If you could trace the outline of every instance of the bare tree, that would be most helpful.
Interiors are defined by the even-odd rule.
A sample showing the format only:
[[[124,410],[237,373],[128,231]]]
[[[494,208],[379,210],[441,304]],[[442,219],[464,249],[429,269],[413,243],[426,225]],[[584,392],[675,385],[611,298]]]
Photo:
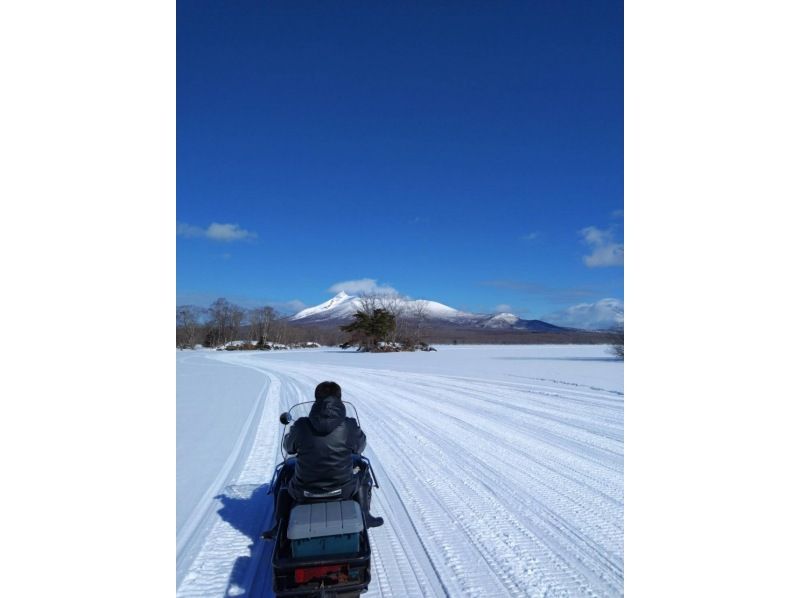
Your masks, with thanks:
[[[422,334],[429,316],[429,310],[427,301],[422,300],[418,300],[411,303],[410,308],[410,316],[413,326],[413,333],[412,337],[415,346],[422,344]]]
[[[380,306],[379,301],[379,296],[374,293],[365,293],[359,293],[358,298],[361,305],[360,311],[371,317]]]
[[[619,328],[613,331],[611,352],[616,356],[624,360],[624,328]]]
[[[277,320],[273,322],[271,329],[272,331],[272,340],[277,343],[282,344],[287,344],[287,336],[288,326],[285,320]]]
[[[231,332],[231,336],[230,340],[237,340],[240,336],[242,323],[245,321],[246,311],[238,305],[232,304],[231,307],[230,318]]]
[[[227,342],[227,335],[230,319],[231,305],[226,298],[219,298],[213,302],[209,308],[209,320],[210,327],[208,337],[208,341],[211,346],[218,346]]]
[[[396,342],[400,339],[404,339],[408,337],[407,324],[405,317],[407,311],[406,306],[407,302],[397,293],[383,294],[376,296],[376,306],[392,315],[395,319],[396,325],[390,334],[388,340],[391,342]]]
[[[274,308],[267,306],[252,309],[249,315],[250,327],[250,337],[260,345],[272,340],[271,335],[274,323],[277,318],[277,313]]]
[[[176,336],[177,344],[181,349],[194,347],[198,340],[198,334],[200,329],[202,316],[204,310],[198,306],[190,305],[184,305],[176,307]]]
[[[208,311],[209,315],[209,330],[206,341],[211,346],[223,345],[233,340],[239,334],[242,323],[244,321],[245,311],[239,306],[230,302],[224,298],[219,298],[211,304]]]
[[[393,315],[396,318],[400,317],[404,314],[406,301],[397,293],[393,293],[389,294],[376,295],[375,299],[377,306]]]
[[[340,329],[330,329],[320,328],[316,335],[316,341],[325,346],[335,346],[340,345],[346,341],[347,336]]]

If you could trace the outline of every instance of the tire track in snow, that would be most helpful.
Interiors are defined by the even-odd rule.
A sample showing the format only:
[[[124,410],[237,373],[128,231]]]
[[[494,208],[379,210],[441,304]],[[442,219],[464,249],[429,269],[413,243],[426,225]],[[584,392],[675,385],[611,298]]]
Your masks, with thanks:
[[[606,501],[593,505],[598,508],[597,516],[591,513],[574,527],[558,513],[568,513],[588,500],[584,494],[577,503],[563,492],[564,474],[559,475],[545,462],[538,464],[532,456],[518,451],[515,457],[523,462],[532,462],[550,473],[550,478],[531,479],[531,473],[515,466],[517,478],[530,480],[521,487],[509,485],[484,463],[468,443],[450,442],[448,452],[440,459],[452,461],[440,473],[441,479],[471,479],[473,493],[479,494],[475,480],[488,479],[516,499],[536,491],[543,493],[541,501],[528,500],[523,510],[516,502],[491,501],[484,496],[474,501],[461,519],[486,517],[486,511],[499,505],[510,513],[519,515],[516,528],[509,528],[501,521],[496,522],[501,532],[512,538],[521,534],[539,543],[540,563],[549,563],[545,568],[549,573],[540,579],[540,583],[527,584],[524,590],[510,581],[500,594],[467,580],[461,563],[453,558],[443,565],[456,573],[455,595],[473,592],[478,595],[543,595],[547,592],[566,590],[572,595],[619,595],[622,591],[621,547],[622,543],[621,461],[600,476],[613,476],[620,500],[599,491],[598,496]],[[373,430],[378,425],[392,432],[404,425],[407,436],[395,435],[387,448],[372,441],[372,449],[383,460],[386,453],[396,453],[401,463],[394,462],[394,479],[415,476],[412,470],[402,468],[402,461],[431,464],[430,453],[409,451],[408,447],[420,441],[420,410],[427,408],[424,421],[437,417],[435,427],[426,427],[424,436],[430,443],[429,450],[450,440],[442,430],[465,424],[451,413],[439,413],[449,408],[442,400],[464,401],[458,392],[451,392],[449,397],[427,394],[419,383],[439,378],[441,387],[449,387],[451,381],[442,377],[350,368],[335,368],[333,375],[348,380],[347,386]],[[445,512],[458,513],[465,498],[452,483],[448,489],[440,481],[437,493],[450,495],[450,502],[441,506]],[[590,469],[609,464],[601,461],[592,464],[591,446],[572,441],[561,447],[580,456]],[[524,568],[508,574],[508,578],[526,581],[535,578],[536,569]],[[517,552],[498,559],[492,566],[517,565],[521,559]],[[481,555],[503,542],[496,534],[478,551]],[[472,442],[485,447],[480,441],[482,429],[473,427],[466,435]],[[542,449],[541,431],[519,427],[519,432],[527,432]],[[453,454],[472,455],[477,466],[465,467],[466,459],[451,460]],[[474,525],[468,541],[488,534]],[[509,448],[505,436],[499,431],[491,439]],[[620,430],[622,423],[621,400],[615,399]],[[327,368],[316,366],[317,376],[330,375]],[[419,495],[424,493],[417,483],[408,493]],[[425,520],[426,501],[416,501]],[[598,534],[606,539],[601,543],[593,542],[589,536]],[[403,413],[403,408],[413,404],[412,413]],[[501,423],[506,426],[515,419],[505,418]],[[293,362],[289,367],[296,371],[299,364]],[[590,478],[585,484],[587,490],[592,488]],[[387,440],[387,433],[382,433],[380,440]],[[439,496],[428,497],[434,504]],[[436,536],[436,529],[428,529],[431,535]],[[621,442],[616,443],[621,456]],[[606,557],[606,553],[619,556]]]
[[[509,417],[499,427],[480,418],[475,424],[476,415],[459,407],[454,410],[444,405],[445,397],[436,395],[437,409],[452,417],[454,425],[461,427],[465,433],[478,438],[493,428],[497,430],[496,441],[502,444],[506,451],[515,454],[522,463],[543,454],[549,458],[545,461],[537,460],[537,464],[571,480],[585,488],[601,495],[605,500],[609,500],[621,507],[621,497],[612,496],[588,482],[596,482],[601,485],[604,480],[592,474],[591,470],[587,471],[573,468],[574,461],[573,454],[574,444],[566,447],[567,460],[549,447],[547,443],[542,442],[543,438],[549,440],[559,437],[549,431],[518,425]],[[400,398],[405,403],[413,402],[421,410],[426,407],[425,403],[406,393]],[[396,381],[388,392],[394,392],[405,383]],[[615,474],[622,474],[621,465],[610,469]],[[517,436],[509,435],[507,428],[517,430]],[[565,449],[556,441],[554,447],[558,449]],[[414,391],[419,384],[414,383],[410,388]],[[551,462],[557,464],[558,472],[554,467]],[[569,475],[572,470],[576,477]],[[524,445],[519,448],[516,443]],[[583,502],[587,497],[581,496]],[[583,445],[584,453],[587,448]],[[518,410],[514,408],[515,415]],[[606,467],[601,461],[600,465]],[[585,478],[581,481],[578,477]],[[432,387],[429,383],[426,387]]]
[[[482,474],[476,474],[463,465],[468,461],[463,459],[456,462],[460,470],[461,479],[465,479],[465,476],[472,476],[473,480],[479,480],[489,477],[494,476],[494,484],[498,486],[503,486],[503,478],[496,476],[493,468],[484,467]],[[441,435],[441,429],[432,430],[428,429],[429,434],[428,438],[432,439],[428,447],[429,450],[435,450],[448,439]],[[410,436],[419,431],[421,427],[425,428],[425,424],[421,424],[419,420],[412,417],[406,419],[407,432]],[[447,453],[443,453],[443,460],[448,460],[451,454],[465,451],[465,447],[457,444],[451,444],[451,451]],[[582,567],[582,563],[587,558],[578,556],[579,557],[569,558],[565,560],[578,567]],[[453,471],[443,470],[441,477],[445,479],[455,478],[459,478],[458,474],[454,475]],[[403,416],[394,411],[393,416],[396,428]],[[385,389],[384,394],[384,399],[388,399],[392,392],[397,390],[396,386],[391,390]],[[512,505],[506,504],[510,512],[519,511],[519,508]],[[584,570],[591,582],[593,576],[590,570]],[[564,533],[569,534],[569,527],[561,525]],[[423,459],[418,455],[414,455],[407,457],[410,459]],[[485,509],[480,509],[475,506],[475,511],[479,513],[487,511]],[[573,552],[580,552],[581,548],[579,545],[577,548],[572,547]],[[475,461],[480,463],[480,455],[476,455]],[[399,438],[394,445],[399,445],[403,442]],[[587,584],[575,584],[578,589]],[[397,401],[390,401],[386,400],[386,403],[397,404]],[[534,595],[529,593],[533,589],[529,589],[526,593],[528,595]],[[605,585],[601,582],[595,580],[596,584]],[[425,462],[432,463],[429,457]],[[398,401],[404,404],[409,401]],[[470,589],[462,586],[462,590]],[[508,590],[513,593],[513,587]],[[490,505],[485,508],[491,508],[491,503]],[[543,536],[547,534],[541,532]],[[411,399],[406,396],[405,399]],[[518,555],[515,560],[519,559]],[[467,453],[471,452],[467,449]],[[475,441],[475,436],[472,440]],[[549,498],[552,502],[552,497]],[[619,535],[621,536],[621,530]]]
[[[521,591],[518,586],[509,588],[502,585],[492,589],[487,588],[486,579],[493,576],[498,564],[497,562],[489,563],[488,568],[481,571],[476,575],[480,578],[477,582],[473,579],[463,583],[464,576],[463,572],[471,569],[456,557],[449,559],[447,565],[452,569],[457,571],[461,578],[456,594],[461,595],[501,595],[509,592],[513,595],[528,595],[527,591]],[[469,561],[473,561],[476,556],[480,560],[487,560],[482,550],[478,550]],[[369,397],[365,396],[357,403],[362,406],[362,413],[365,413],[365,405],[369,403]],[[398,437],[393,444],[395,449],[404,445],[406,441]],[[417,455],[408,461],[423,463],[427,460]],[[355,389],[357,385],[354,380],[355,377],[351,377],[347,388]],[[383,418],[376,417],[373,422],[373,418],[365,418],[365,421],[371,421],[373,426]],[[367,394],[374,394],[374,388],[368,387]],[[453,552],[447,545],[445,539],[445,552]],[[429,502],[436,502],[439,497],[434,495]],[[377,451],[376,444],[372,442],[373,451]],[[362,393],[356,393],[354,389],[351,393],[355,396]],[[455,509],[451,503],[450,510]],[[440,476],[446,479],[447,474]],[[473,570],[470,574],[476,574]],[[399,476],[402,478],[407,476]]]
[[[373,492],[373,512],[380,513],[392,511],[392,518],[385,517],[386,522],[383,527],[369,531],[373,553],[372,564],[373,580],[365,596],[377,595],[394,596],[447,596],[426,551],[402,502],[393,488],[385,485],[389,477],[381,465],[380,459],[368,445],[366,456],[371,460],[381,487]],[[280,366],[273,369],[271,361],[259,361],[257,367],[281,379],[283,386],[291,385],[297,390],[293,393],[295,399],[284,405],[284,410],[293,404],[313,399],[313,391],[321,379],[319,375],[309,375],[304,372],[288,371]],[[376,437],[370,431],[370,422],[361,419],[370,440]]]
[[[180,597],[221,596],[247,595],[251,597],[271,596],[271,543],[261,542],[251,543],[244,534],[220,520],[206,539],[203,553],[195,562],[188,583],[177,592]],[[392,487],[383,486],[372,494],[375,506],[385,505],[394,511],[391,522],[378,529],[369,531],[373,550],[373,581],[366,596],[375,594],[389,596],[446,596],[412,524],[399,499],[391,500]],[[280,427],[277,423],[277,413],[287,410],[293,404],[313,399],[313,389],[319,381],[317,376],[290,374],[280,368],[272,368],[270,362],[254,361],[243,356],[225,356],[223,361],[257,369],[269,377],[274,387],[279,389],[277,402],[281,405],[272,419],[262,416],[261,427],[273,430],[276,438],[280,436]],[[243,584],[231,587],[226,577],[235,566],[238,558],[246,558],[250,558]],[[281,459],[278,440],[274,445],[273,454],[269,459],[262,453],[260,459],[268,463],[269,475],[260,478],[261,483],[268,481],[274,467]],[[379,459],[368,451],[367,456],[372,458],[380,482],[389,478],[381,468]],[[260,480],[243,474],[238,481],[239,485],[253,484]],[[256,442],[248,461],[253,461],[261,443]],[[271,517],[271,500],[269,509],[265,509],[265,520]]]
[[[313,388],[321,379],[337,379],[359,410],[368,439],[368,453],[382,487],[373,493],[373,512],[386,518],[385,526],[369,531],[373,549],[373,579],[367,596],[615,596],[622,595],[622,394],[586,385],[536,378],[528,382],[508,382],[272,359],[267,354],[221,355],[219,360],[261,370],[281,387],[272,418],[262,416],[261,423],[278,440],[277,414],[294,402],[313,398]],[[271,545],[267,543],[260,558],[252,560],[243,591],[249,596],[270,595],[267,586]],[[208,584],[204,596],[235,595],[223,585]],[[219,569],[232,568],[231,550],[217,552]],[[279,457],[278,444],[274,444],[266,480]],[[214,543],[214,535],[225,530],[213,530],[206,543]],[[255,557],[258,548],[248,547]],[[261,460],[269,459],[262,449]]]
[[[404,595],[435,596],[449,596],[434,566],[433,562],[405,505],[400,498],[392,480],[387,474],[379,458],[370,450],[368,456],[381,486],[379,490],[373,490],[371,511],[382,513],[385,521],[384,526],[371,531],[371,542],[388,536],[395,564],[409,563],[401,574],[404,578],[404,586],[410,591]],[[385,587],[389,596],[399,595],[386,575],[384,580],[379,586],[379,592],[383,596]],[[380,549],[376,552],[381,560],[384,550]],[[413,574],[414,584],[407,581]],[[374,542],[382,547],[383,542]]]
[[[252,551],[252,557],[246,581],[243,587],[246,591],[246,595],[251,598],[270,598],[274,596],[272,589],[272,572],[271,559],[274,546],[272,542],[262,541],[257,535],[271,525],[273,517],[273,502],[271,494],[270,499],[264,510],[265,514],[261,524],[255,532],[256,537]],[[270,374],[280,380],[283,391],[280,395],[279,404],[279,412],[287,411],[293,405],[303,400],[302,391],[292,378],[281,374]],[[281,446],[282,438],[278,434],[278,441],[275,447],[272,461],[273,467],[282,460]]]
[[[416,444],[403,442],[403,438],[428,429],[417,421],[394,412],[395,428],[402,427],[391,432],[393,446],[404,446],[404,462],[425,463],[430,467],[425,476],[427,498],[417,503],[423,514],[437,504],[442,514],[427,517],[429,535],[449,554],[445,564],[454,574],[454,594],[472,596],[495,595],[533,596],[545,583],[533,575],[520,576],[511,570],[529,557],[539,563],[547,556],[544,550],[518,543],[512,551],[499,536],[504,533],[510,539],[509,518],[498,514],[496,496],[465,466],[463,461],[459,462],[459,472],[452,471],[453,464],[448,462],[452,454],[439,450],[444,438],[440,436],[433,442],[428,435],[424,451],[415,450]],[[453,523],[461,533],[461,538],[453,538]],[[524,527],[517,525],[516,536]],[[492,577],[499,584],[492,588]],[[466,547],[473,546],[465,555]]]

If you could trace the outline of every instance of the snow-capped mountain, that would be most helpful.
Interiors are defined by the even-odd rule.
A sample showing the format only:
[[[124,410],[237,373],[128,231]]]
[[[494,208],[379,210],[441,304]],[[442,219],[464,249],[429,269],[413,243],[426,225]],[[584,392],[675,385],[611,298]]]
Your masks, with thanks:
[[[526,330],[538,332],[555,332],[567,330],[565,328],[559,327],[540,320],[524,320],[511,313],[501,313],[489,317],[477,325],[482,328],[516,330]]]
[[[361,306],[354,304],[355,297],[350,296],[344,292],[340,292],[335,296],[322,304],[304,309],[289,318],[292,321],[313,319],[314,320],[340,320],[349,319]]]
[[[543,332],[554,332],[567,330],[539,320],[524,320],[511,313],[491,314],[479,314],[461,311],[438,302],[429,300],[415,300],[398,297],[382,299],[388,303],[394,303],[397,310],[411,318],[423,311],[426,322],[445,326],[450,325],[477,328],[538,331]],[[291,321],[306,324],[340,324],[350,321],[353,315],[364,307],[361,298],[341,292],[329,300],[319,305],[307,308],[288,318]]]
[[[490,318],[482,323],[481,326],[487,328],[514,328],[520,320],[520,318],[514,314],[510,313],[501,313],[490,317]]]
[[[329,300],[319,305],[302,310],[289,318],[290,321],[316,322],[314,323],[348,321],[358,311],[364,308],[361,297],[351,296],[342,291]],[[444,320],[454,322],[461,322],[475,319],[477,315],[460,311],[435,301],[421,300],[414,300],[392,296],[388,301],[396,302],[401,311],[410,315],[424,309],[426,319],[433,320]]]

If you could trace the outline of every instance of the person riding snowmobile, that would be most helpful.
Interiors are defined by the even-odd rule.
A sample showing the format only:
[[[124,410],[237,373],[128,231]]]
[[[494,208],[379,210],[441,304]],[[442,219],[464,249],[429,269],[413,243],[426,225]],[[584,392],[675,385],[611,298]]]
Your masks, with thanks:
[[[296,455],[294,474],[289,483],[287,491],[280,492],[277,499],[275,523],[272,529],[261,534],[266,539],[272,539],[277,532],[280,520],[287,517],[292,500],[301,503],[312,497],[327,494],[333,497],[356,500],[363,510],[368,528],[382,526],[382,517],[374,517],[369,513],[372,481],[368,471],[354,476],[352,455],[362,453],[366,446],[366,437],[354,418],[346,417],[346,409],[341,399],[342,393],[341,388],[336,382],[324,381],[315,388],[315,402],[308,416],[297,419],[282,443],[287,454]]]

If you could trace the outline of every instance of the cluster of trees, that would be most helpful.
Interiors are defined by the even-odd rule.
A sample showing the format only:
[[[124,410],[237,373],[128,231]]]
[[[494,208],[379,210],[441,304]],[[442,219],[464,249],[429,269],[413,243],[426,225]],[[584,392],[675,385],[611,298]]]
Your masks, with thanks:
[[[248,309],[231,302],[224,298],[219,298],[207,308],[190,305],[178,306],[176,310],[176,346],[180,348],[191,348],[199,344],[208,347],[219,347],[236,340],[251,341],[258,349],[274,344],[291,345],[312,342],[319,342],[323,344],[338,344],[342,342],[344,335],[338,331],[325,331],[309,327],[303,328],[292,326],[271,306],[264,306]]]
[[[427,309],[421,301],[410,306],[396,295],[382,295],[366,294],[360,296],[362,307],[354,316],[353,322],[339,328],[350,335],[345,344],[359,347],[363,351],[387,351],[427,349],[428,345],[421,339],[427,318]]]
[[[248,309],[220,297],[207,308],[190,305],[179,305],[176,310],[176,345],[180,348],[192,348],[199,344],[208,347],[221,347],[233,341],[246,341],[258,348],[267,348],[273,344],[288,345],[300,345],[311,342],[329,346],[346,344],[355,345],[364,351],[424,349],[428,347],[422,339],[428,317],[425,304],[421,302],[409,304],[396,295],[383,295],[365,294],[360,297],[362,308],[350,324],[337,328],[329,326],[316,326],[290,322],[269,305]]]
[[[396,318],[386,310],[378,308],[371,313],[359,310],[354,316],[354,320],[349,324],[341,327],[341,330],[351,335],[345,344],[350,345],[357,345],[361,351],[375,351],[390,344],[389,338],[396,330]]]
[[[624,360],[624,330],[621,328],[613,332],[612,343],[612,353],[616,356]]]

